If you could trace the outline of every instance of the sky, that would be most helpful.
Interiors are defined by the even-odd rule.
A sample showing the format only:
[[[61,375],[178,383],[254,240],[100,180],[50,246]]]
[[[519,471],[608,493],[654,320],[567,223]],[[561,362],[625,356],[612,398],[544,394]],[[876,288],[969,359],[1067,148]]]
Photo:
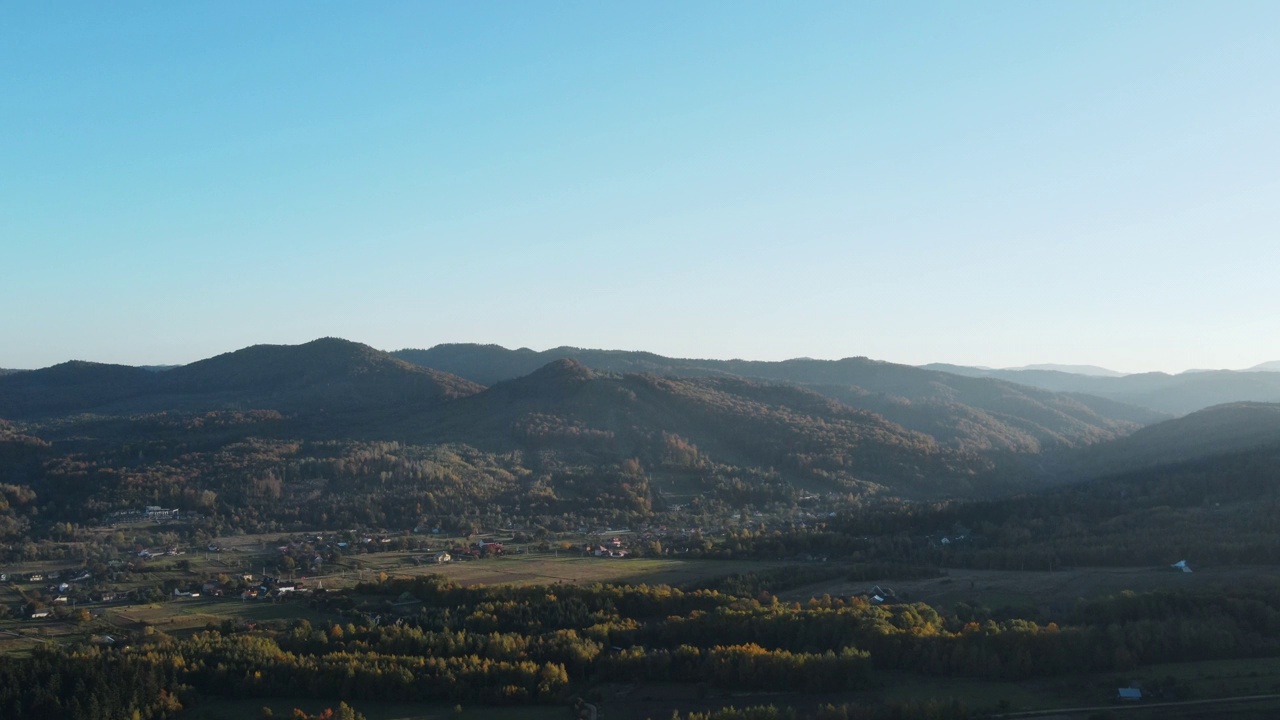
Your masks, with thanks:
[[[1280,358],[1280,2],[980,2],[521,2],[13,3],[0,4],[0,367],[37,368],[72,359],[131,364],[182,364],[257,343],[291,344],[334,335],[390,350],[452,342],[642,349],[673,356],[758,359],[868,357],[897,362],[1012,366],[1043,362],[1096,364],[1122,371],[1240,368]]]

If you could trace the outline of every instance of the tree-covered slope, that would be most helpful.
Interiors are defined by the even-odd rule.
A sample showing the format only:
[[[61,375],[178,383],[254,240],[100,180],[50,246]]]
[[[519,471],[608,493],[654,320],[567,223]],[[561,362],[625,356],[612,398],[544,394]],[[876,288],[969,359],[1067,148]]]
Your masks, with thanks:
[[[1033,452],[1050,447],[1070,447],[1112,439],[1164,418],[1160,413],[1095,397],[1062,394],[987,378],[972,378],[861,358],[832,361],[802,359],[779,362],[703,360],[666,358],[652,353],[561,348],[545,351],[509,350],[493,345],[442,345],[426,350],[403,350],[393,354],[403,359],[488,384],[523,375],[552,360],[572,358],[593,369],[621,373],[646,373],[676,377],[740,377],[802,386],[836,400],[880,414],[888,420],[961,450]]]
[[[990,472],[993,464],[979,455],[942,446],[925,434],[913,432],[874,413],[849,406],[803,388],[734,377],[675,378],[646,374],[618,374],[593,371],[574,360],[558,360],[527,376],[502,383],[450,405],[441,424],[429,430],[435,437],[498,449],[509,443],[530,450],[554,450],[579,458],[615,463],[633,457],[650,466],[666,463],[673,454],[692,459],[703,455],[720,462],[772,470],[801,485],[828,490],[884,485],[905,492],[968,492],[975,477]]]
[[[367,346],[339,339],[327,338],[296,346],[255,346],[161,372],[135,367],[76,362],[0,377],[0,417],[15,419],[47,418],[80,413],[112,415],[172,411],[270,409],[294,413],[325,413],[430,406],[482,390],[479,385],[448,374],[407,363]]]

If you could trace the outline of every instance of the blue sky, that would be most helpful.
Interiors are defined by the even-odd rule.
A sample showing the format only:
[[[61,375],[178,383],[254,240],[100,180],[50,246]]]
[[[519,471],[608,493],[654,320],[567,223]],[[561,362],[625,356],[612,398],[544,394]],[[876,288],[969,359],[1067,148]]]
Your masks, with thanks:
[[[134,364],[186,362],[256,343],[297,343],[332,334],[390,349],[454,342],[645,349],[678,356],[759,358],[866,356],[905,363],[948,362],[1002,366],[1038,362],[1093,363],[1125,370],[1243,367],[1280,358],[1280,42],[1280,2],[896,2],[62,3],[0,5],[0,367],[40,367],[73,358]]]

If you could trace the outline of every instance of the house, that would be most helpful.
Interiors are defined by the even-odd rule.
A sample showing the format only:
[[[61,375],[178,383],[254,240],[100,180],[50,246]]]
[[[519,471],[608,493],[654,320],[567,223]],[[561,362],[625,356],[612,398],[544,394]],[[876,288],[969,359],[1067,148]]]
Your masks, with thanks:
[[[871,589],[870,593],[872,596],[881,598],[880,602],[891,601],[896,601],[897,597],[896,592],[891,588],[876,585]]]
[[[448,563],[452,561],[452,556],[447,552],[440,552],[434,556],[434,562],[437,564],[443,564]]]
[[[143,516],[149,520],[154,520],[177,519],[179,512],[177,509],[166,508],[159,506],[145,506]]]
[[[48,618],[51,613],[45,609],[41,611],[33,612],[30,616],[31,619],[37,619]]]
[[[498,542],[489,542],[481,541],[476,548],[481,557],[500,556],[505,554],[505,549],[502,543]]]
[[[1117,692],[1117,700],[1128,702],[1136,702],[1142,700],[1142,692],[1140,688],[1129,687],[1127,688],[1119,688]]]

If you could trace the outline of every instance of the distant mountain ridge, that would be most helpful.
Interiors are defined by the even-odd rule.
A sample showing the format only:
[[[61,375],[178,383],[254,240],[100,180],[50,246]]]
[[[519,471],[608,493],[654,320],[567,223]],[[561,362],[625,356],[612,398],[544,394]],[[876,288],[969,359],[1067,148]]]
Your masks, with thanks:
[[[836,361],[801,359],[777,362],[670,358],[646,352],[599,350],[565,347],[538,352],[527,349],[509,350],[496,345],[450,344],[424,350],[408,349],[391,353],[397,357],[489,385],[523,376],[552,361],[571,358],[594,370],[617,373],[646,373],[672,377],[745,378],[798,385],[837,401],[872,411],[908,429],[929,434],[941,442],[971,449],[1034,452],[1050,446],[1070,446],[1112,439],[1167,416],[1160,413],[1093,397],[1059,394],[992,379],[964,377],[862,358],[850,358]]]
[[[1029,370],[1047,370],[1087,376],[1118,377],[1126,374],[1094,365],[1066,365],[1049,363],[1051,364],[1035,364],[1018,367],[1004,368],[1006,370],[1016,371]]]
[[[1172,375],[1158,372],[1134,374],[1117,377],[1095,377],[1049,370],[992,370],[944,364],[930,364],[922,368],[968,377],[997,379],[1057,392],[1086,394],[1173,415],[1183,415],[1217,405],[1239,402],[1280,402],[1280,372],[1207,370]]]

